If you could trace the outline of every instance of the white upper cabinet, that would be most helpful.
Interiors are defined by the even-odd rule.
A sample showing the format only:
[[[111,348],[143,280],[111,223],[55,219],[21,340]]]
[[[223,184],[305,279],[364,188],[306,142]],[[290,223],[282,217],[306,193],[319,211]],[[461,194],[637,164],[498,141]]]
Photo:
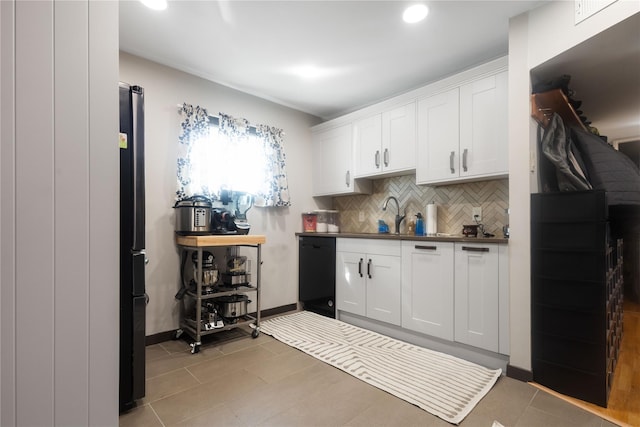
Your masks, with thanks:
[[[366,193],[371,191],[370,183],[364,182],[356,182],[354,178],[352,135],[352,124],[348,124],[326,130],[313,132],[312,151],[312,158],[313,196]]]
[[[416,180],[418,184],[427,183],[459,176],[458,160],[459,136],[459,90],[456,88],[446,92],[420,100],[418,104],[418,134]]]
[[[417,135],[416,124],[416,103],[412,102],[405,105],[386,111],[382,115],[382,163],[385,172],[395,172],[406,171],[415,169],[416,164],[415,159],[415,152]]]
[[[356,177],[373,177],[377,175],[386,175],[411,171],[415,169],[416,119],[416,105],[414,101],[406,104],[354,122],[354,138],[356,162]]]
[[[354,122],[353,127],[353,133],[355,148],[356,165],[355,170],[356,176],[361,177],[365,177],[375,175],[382,171],[381,147],[382,147],[382,114],[376,114],[374,115]]]
[[[507,71],[461,86],[460,91],[460,151],[461,155],[460,172],[460,177],[486,176],[508,173],[508,159],[507,146],[508,130],[507,115],[508,109],[507,82]]]
[[[416,183],[433,185],[504,177],[508,176],[508,142],[507,113],[508,109],[507,58],[503,57],[357,111],[318,125],[314,127],[313,169],[314,196],[371,193],[371,179],[415,173]]]
[[[504,176],[508,175],[507,132],[507,71],[499,73],[461,85],[446,92],[421,99],[418,104],[418,136],[416,178],[417,184],[433,184],[481,179],[492,177]]]

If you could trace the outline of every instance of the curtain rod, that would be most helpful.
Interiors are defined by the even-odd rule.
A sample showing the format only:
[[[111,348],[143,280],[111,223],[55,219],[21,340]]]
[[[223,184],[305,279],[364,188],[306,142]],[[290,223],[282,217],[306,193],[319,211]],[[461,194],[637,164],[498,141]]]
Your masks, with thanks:
[[[221,119],[217,116],[207,114],[210,124],[214,125],[219,126],[220,120]],[[254,126],[249,126],[248,129],[248,133],[256,135],[257,133],[257,128]],[[182,112],[183,108],[183,105],[177,103],[177,107],[178,113]]]

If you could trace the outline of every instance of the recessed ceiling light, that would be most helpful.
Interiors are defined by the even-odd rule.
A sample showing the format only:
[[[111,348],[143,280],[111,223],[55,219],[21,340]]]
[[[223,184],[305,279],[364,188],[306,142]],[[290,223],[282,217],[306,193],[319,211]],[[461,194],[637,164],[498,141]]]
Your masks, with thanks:
[[[423,20],[428,14],[428,9],[426,5],[422,4],[418,4],[411,6],[406,9],[403,14],[403,20],[408,23],[415,23]]]
[[[288,67],[282,70],[287,74],[301,79],[313,81],[314,80],[331,78],[336,76],[343,75],[353,72],[353,70],[349,67],[339,67],[319,66],[312,63],[305,63],[294,66]]]
[[[167,7],[167,0],[140,0],[144,5],[154,10],[165,10]]]
[[[314,79],[322,77],[328,74],[328,71],[320,68],[314,65],[302,65],[292,69],[292,73],[302,78],[309,79]]]

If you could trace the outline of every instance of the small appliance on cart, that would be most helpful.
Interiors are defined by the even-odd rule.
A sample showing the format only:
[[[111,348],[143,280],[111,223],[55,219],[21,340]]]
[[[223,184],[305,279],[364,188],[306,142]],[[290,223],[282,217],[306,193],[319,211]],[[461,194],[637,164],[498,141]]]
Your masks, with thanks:
[[[183,235],[176,232],[176,242],[181,254],[181,266],[182,288],[175,297],[184,301],[189,308],[183,310],[180,327],[176,332],[177,339],[185,332],[194,340],[191,344],[191,353],[199,352],[202,336],[246,325],[253,327],[252,338],[259,337],[260,326],[261,246],[267,241],[264,235],[233,234]],[[238,247],[251,247],[256,249],[257,255],[255,270],[255,284],[251,282],[250,261],[246,257],[238,255]],[[256,310],[255,317],[247,312],[247,306],[251,301],[248,294],[255,294]],[[226,263],[219,262],[214,253],[226,247]],[[192,265],[191,272],[188,266],[189,259]],[[218,270],[222,265],[223,271]]]

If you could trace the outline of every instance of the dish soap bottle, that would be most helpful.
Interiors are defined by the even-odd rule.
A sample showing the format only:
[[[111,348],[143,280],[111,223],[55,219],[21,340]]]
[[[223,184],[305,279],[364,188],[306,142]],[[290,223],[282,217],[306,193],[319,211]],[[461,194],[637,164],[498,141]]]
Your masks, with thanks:
[[[423,217],[421,213],[417,213],[416,216],[417,218],[415,222],[415,235],[418,236],[424,236],[425,234],[425,226]]]

